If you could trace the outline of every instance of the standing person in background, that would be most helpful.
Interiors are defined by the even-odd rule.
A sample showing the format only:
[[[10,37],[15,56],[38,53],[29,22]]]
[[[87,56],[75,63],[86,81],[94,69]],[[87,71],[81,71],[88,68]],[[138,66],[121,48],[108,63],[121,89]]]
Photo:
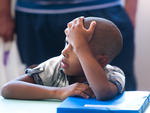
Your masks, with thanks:
[[[125,9],[129,16],[133,26],[135,26],[135,22],[136,18],[135,20],[136,16],[137,4],[138,1],[136,0],[126,0],[125,5]]]
[[[134,72],[134,30],[130,20],[126,12],[125,13],[125,7],[129,15],[133,23],[135,19],[135,12],[137,0],[125,0],[126,4],[124,9],[121,4],[121,0],[56,0],[18,0],[16,3],[16,9],[15,7],[16,15],[15,19],[16,25],[17,43],[21,58],[23,63],[29,66],[32,64],[38,64],[46,60],[51,57],[59,55],[59,54],[63,48],[64,44],[65,37],[64,30],[68,22],[77,17],[82,16],[93,16],[100,17],[108,19],[112,21],[117,25],[121,32],[123,36],[124,40],[124,46],[122,51],[120,55],[113,60],[112,64],[122,68],[125,73],[126,77],[126,90],[136,90],[136,82]],[[3,38],[5,41],[12,40],[12,34],[14,33],[13,20],[10,14],[10,0],[0,0],[0,15],[4,15],[0,17],[0,34]]]

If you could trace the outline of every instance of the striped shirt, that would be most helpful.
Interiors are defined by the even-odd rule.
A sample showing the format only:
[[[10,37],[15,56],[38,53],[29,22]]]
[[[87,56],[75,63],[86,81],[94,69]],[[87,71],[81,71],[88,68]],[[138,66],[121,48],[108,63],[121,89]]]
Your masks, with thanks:
[[[64,87],[69,85],[69,82],[67,78],[67,75],[64,74],[60,67],[60,63],[62,59],[62,56],[57,56],[59,57],[55,57],[48,60],[42,63],[38,66],[32,69],[28,69],[26,70],[26,74],[32,77],[37,84],[53,87]],[[114,66],[108,65],[105,68],[105,70],[107,77],[109,81],[115,84],[118,89],[118,92],[121,93],[123,92],[125,85],[125,79],[124,72],[119,68]]]
[[[104,8],[113,7],[111,6],[121,5],[121,0],[17,0],[16,5],[16,10],[19,11],[30,13],[45,14],[54,14],[69,13],[83,11],[94,10]]]

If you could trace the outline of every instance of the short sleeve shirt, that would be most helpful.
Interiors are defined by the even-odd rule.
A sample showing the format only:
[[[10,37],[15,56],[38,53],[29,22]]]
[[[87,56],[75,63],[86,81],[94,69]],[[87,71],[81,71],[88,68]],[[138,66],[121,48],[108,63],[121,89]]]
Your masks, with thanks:
[[[64,87],[69,85],[69,82],[67,78],[67,75],[65,75],[60,67],[60,64],[62,57],[60,54],[60,56],[52,58],[42,63],[36,67],[32,69],[28,69],[26,70],[26,74],[32,77],[37,84],[39,84],[52,87]],[[108,80],[116,85],[118,89],[119,93],[122,93],[124,89],[125,85],[125,77],[123,71],[119,68],[115,66],[107,65],[106,66],[104,69],[106,73]]]

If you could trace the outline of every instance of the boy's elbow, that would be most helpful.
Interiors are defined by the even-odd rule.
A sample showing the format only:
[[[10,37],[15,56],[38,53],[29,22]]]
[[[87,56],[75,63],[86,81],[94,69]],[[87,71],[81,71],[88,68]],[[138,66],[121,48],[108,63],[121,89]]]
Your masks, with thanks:
[[[10,86],[7,84],[6,84],[2,87],[1,91],[1,95],[5,98],[11,98],[12,91],[11,90]]]
[[[99,100],[108,100],[112,99],[117,96],[118,92],[118,90],[116,86],[111,83],[110,83],[106,89],[106,87],[101,89],[97,90],[97,93],[95,93],[96,99]]]
[[[115,97],[113,96],[96,96],[96,100],[100,100],[104,101],[109,100]]]
[[[111,91],[103,91],[102,93],[98,93],[96,96],[97,101],[98,100],[102,100],[103,101],[112,99],[118,94]]]

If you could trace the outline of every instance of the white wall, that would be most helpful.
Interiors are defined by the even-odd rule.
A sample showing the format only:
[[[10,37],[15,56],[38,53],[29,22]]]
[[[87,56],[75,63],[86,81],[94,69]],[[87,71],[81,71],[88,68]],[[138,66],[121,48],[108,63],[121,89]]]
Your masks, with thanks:
[[[136,32],[135,30],[136,35],[135,39],[136,49],[135,66],[135,69],[138,82],[138,89],[141,90],[150,90],[150,0],[138,0],[138,10],[137,15]]]

